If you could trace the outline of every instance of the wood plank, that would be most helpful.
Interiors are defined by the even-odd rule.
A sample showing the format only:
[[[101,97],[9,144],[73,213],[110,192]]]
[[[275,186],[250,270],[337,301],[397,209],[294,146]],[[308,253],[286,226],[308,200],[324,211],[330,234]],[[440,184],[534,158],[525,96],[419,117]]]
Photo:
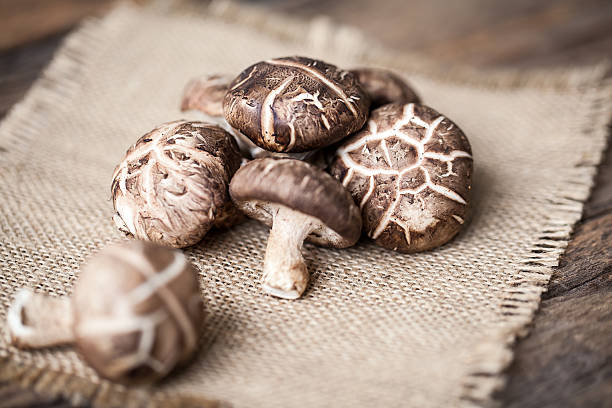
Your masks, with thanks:
[[[590,219],[595,217],[612,211],[612,140],[608,139],[608,149],[604,154],[602,162],[598,169],[598,173],[595,179],[595,187],[591,193],[590,197],[585,206],[583,213],[583,220]],[[611,134],[612,132],[612,127],[609,127]],[[609,241],[610,245],[612,245],[612,241]]]
[[[17,48],[0,54],[0,118],[6,114],[10,107],[21,99],[44,67],[48,64],[57,48],[65,36],[65,33],[58,33],[36,42],[26,47]]]
[[[602,407],[612,399],[612,310],[612,210],[606,214],[592,219],[579,226],[559,266],[556,270],[534,321],[531,334],[519,342],[515,350],[515,359],[508,371],[509,379],[506,388],[495,396],[507,407]]]
[[[16,47],[68,29],[86,16],[102,13],[110,7],[114,0],[90,0],[86,1],[76,0],[0,0],[0,47],[0,51]]]
[[[464,0],[460,2],[453,2],[422,0],[390,0],[379,2],[366,0],[306,1],[293,0],[281,3],[269,1],[275,8],[298,16],[309,17],[325,14],[340,22],[358,27],[387,46],[402,50],[415,52],[443,62],[460,63],[481,67],[534,66],[551,66],[555,57],[564,56],[563,61],[574,64],[587,64],[612,56],[612,49],[603,44],[593,49],[592,45],[606,39],[612,40],[612,2],[605,0],[541,0],[537,2],[526,0],[518,0],[510,2],[493,2],[486,0]],[[583,53],[584,48],[591,50],[587,54]]]

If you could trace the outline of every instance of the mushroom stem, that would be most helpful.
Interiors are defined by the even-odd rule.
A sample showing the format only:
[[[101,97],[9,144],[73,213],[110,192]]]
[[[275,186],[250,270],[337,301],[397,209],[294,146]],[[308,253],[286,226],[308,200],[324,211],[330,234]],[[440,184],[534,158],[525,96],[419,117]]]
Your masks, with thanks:
[[[264,291],[274,296],[287,299],[296,299],[300,297],[306,288],[309,278],[309,274],[301,250],[304,240],[315,227],[314,218],[280,205],[274,216],[272,228],[268,240],[264,264],[264,271],[262,279]]]
[[[21,289],[17,294],[7,313],[7,324],[12,344],[20,348],[40,348],[65,344],[74,342],[73,325],[73,311],[72,304],[69,298],[59,298],[33,292],[27,289]]]

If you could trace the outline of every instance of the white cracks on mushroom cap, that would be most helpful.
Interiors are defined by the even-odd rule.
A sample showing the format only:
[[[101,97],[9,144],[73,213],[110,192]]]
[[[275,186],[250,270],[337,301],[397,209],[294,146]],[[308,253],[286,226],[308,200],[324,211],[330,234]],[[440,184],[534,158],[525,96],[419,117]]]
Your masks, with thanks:
[[[414,116],[414,105],[415,104],[411,103],[410,104],[404,105],[403,109],[402,116],[394,125],[393,128],[397,130],[405,125],[409,123]]]
[[[452,190],[440,185],[434,184],[430,184],[428,187],[438,193],[445,196],[450,199],[464,205],[468,204],[467,203],[459,194]]]
[[[455,150],[447,154],[438,153],[434,152],[425,152],[423,156],[427,158],[448,162],[453,160],[456,158],[465,158],[472,159],[472,155],[464,151]]]
[[[125,202],[124,196],[116,198],[115,205],[115,209],[118,217],[122,222],[122,224],[119,223],[119,220],[115,219],[115,224],[120,228],[125,227],[130,234],[135,235],[136,233],[136,227],[135,229],[137,213],[131,204]]]
[[[296,140],[296,134],[295,127],[293,122],[288,122],[288,126],[290,129],[290,141],[287,147],[287,150],[291,150],[295,144]]]
[[[464,224],[464,219],[461,217],[455,214],[453,214],[452,217],[460,224]]]
[[[163,310],[157,310],[153,312],[145,315],[136,315],[132,313],[126,314],[114,315],[96,318],[87,320],[81,323],[75,328],[81,337],[86,338],[91,338],[122,335],[132,333],[139,333],[139,338],[138,345],[135,351],[118,359],[113,361],[110,368],[111,371],[120,372],[136,366],[144,365],[148,366],[160,374],[164,374],[169,370],[163,364],[151,356],[154,344],[156,330],[158,325],[166,320],[169,315]]]
[[[349,184],[354,174],[354,169],[351,167],[350,166],[343,180],[342,181],[342,185],[346,188]]]
[[[428,124],[418,117],[414,117],[414,115],[410,120],[410,122],[414,124],[427,129],[429,128],[429,124]],[[438,119],[440,119],[439,117]]]
[[[422,143],[425,144],[430,140],[433,135],[433,133],[436,129],[439,124],[445,119],[443,116],[441,116],[436,119],[435,119],[433,123],[425,127],[427,128],[427,129],[425,137]]]
[[[385,139],[382,139],[380,143],[381,148],[383,151],[384,156],[385,160],[390,167],[393,166],[388,148]]]
[[[439,176],[440,178],[444,178],[452,176],[457,176],[457,173],[454,172],[453,167],[453,162],[451,161],[446,161],[447,169],[445,173]]]
[[[423,156],[425,158],[441,161],[446,163],[447,167],[447,172],[439,176],[441,178],[452,176],[457,176],[453,169],[454,158],[465,158],[472,159],[472,155],[464,151],[455,150],[448,154],[443,154],[432,152],[425,152]]]
[[[254,66],[251,70],[251,71],[244,79],[240,81],[231,88],[230,91],[234,90],[245,83],[246,82],[254,75],[257,70],[257,66]]]
[[[440,124],[446,117],[439,116],[429,124],[415,115],[415,105],[411,103],[403,106],[402,115],[393,125],[390,129],[379,132],[376,122],[370,118],[367,125],[367,134],[350,144],[340,147],[335,154],[349,168],[342,184],[346,187],[353,174],[357,173],[369,179],[368,189],[360,203],[361,210],[372,196],[374,177],[381,175],[394,176],[398,195],[384,213],[371,235],[373,239],[377,239],[393,219],[393,215],[402,196],[411,195],[421,202],[421,207],[425,207],[423,199],[419,194],[425,190],[429,189],[453,201],[466,205],[467,203],[463,197],[453,190],[433,182],[428,169],[424,167],[425,159],[441,161],[447,164],[447,172],[439,177],[441,178],[456,175],[453,171],[453,162],[457,159],[472,159],[472,155],[462,150],[454,150],[447,154],[428,151],[425,150],[427,144]],[[396,138],[409,145],[414,146],[417,152],[417,162],[400,170],[394,168],[386,141],[390,137]],[[359,150],[361,155],[369,156],[371,153],[367,146],[374,142],[378,142],[388,167],[372,169],[358,163],[349,155]],[[424,182],[416,188],[410,189],[402,189],[400,184],[402,176],[418,167],[425,176]],[[425,135],[422,140],[418,140],[402,132],[402,128],[411,123],[426,129]]]
[[[429,172],[425,168],[424,171],[426,182],[427,187],[440,194],[452,200],[464,205],[467,205],[467,202],[455,191],[441,185],[436,184],[432,182]]]
[[[358,113],[354,105],[354,101],[348,97],[338,84],[326,77],[315,69],[299,62],[283,60],[277,60],[275,59],[266,61],[267,64],[295,68],[302,70],[306,72],[318,80],[329,88],[340,97],[340,99],[344,105],[348,108],[355,117],[357,117]]]
[[[168,285],[183,273],[188,265],[188,261],[182,252],[173,251],[173,257],[170,263],[159,272],[144,255],[118,246],[112,256],[124,264],[129,265],[135,270],[143,274],[145,279],[142,283],[123,295],[118,297],[111,315],[86,320],[78,324],[75,328],[79,336],[91,338],[134,333],[140,333],[137,349],[132,353],[112,362],[108,370],[120,372],[136,366],[146,365],[163,376],[172,368],[173,364],[163,364],[152,357],[155,337],[158,325],[168,319],[168,311],[175,320],[185,339],[184,347],[191,350],[196,346],[197,335],[188,315],[181,303],[174,293],[169,289]],[[137,306],[154,295],[159,297],[166,309],[158,309],[148,314],[141,315],[136,313]]]
[[[213,85],[226,85],[231,79],[232,78],[225,74],[220,74],[216,73],[218,74],[202,75],[196,79],[198,79],[202,81],[204,81],[208,84]]]
[[[368,126],[368,130],[369,130],[371,134],[376,134],[378,131],[378,127],[375,121],[371,120],[369,120],[367,124]]]
[[[307,104],[311,104],[315,106],[320,110],[325,109],[319,98],[320,91],[317,91],[313,94],[303,90],[303,92],[290,99],[290,101],[295,102],[299,102],[303,101]]]
[[[369,185],[368,189],[366,193],[362,199],[359,205],[359,208],[362,209],[368,201],[373,193],[375,188],[374,177],[370,175],[369,180]]]
[[[391,217],[390,220],[391,221],[400,227],[403,231],[405,240],[408,245],[411,243],[410,227],[403,221],[396,217]]]
[[[167,160],[165,153],[170,152],[174,153],[178,152],[190,156],[190,159],[197,158],[197,160],[192,160],[193,166],[198,168],[201,167],[201,162],[215,168],[219,171],[223,171],[224,167],[223,161],[219,158],[214,156],[208,152],[178,144],[170,144],[162,147],[162,150],[159,149],[159,145],[156,145],[153,150],[159,161],[164,161],[164,164],[172,167],[176,170],[178,170],[176,163]]]
[[[425,202],[423,198],[421,196],[417,195],[415,196],[419,202],[421,209],[424,209],[425,207]]]
[[[381,218],[378,225],[371,234],[371,238],[376,239],[380,236],[381,233],[385,230],[389,223],[394,213],[401,196],[399,193],[393,202],[391,206],[388,207]]]
[[[184,173],[196,174],[204,171],[224,175],[224,182],[229,182],[223,160],[207,152],[183,142],[184,140],[191,139],[198,143],[206,143],[205,138],[199,132],[188,129],[175,134],[171,133],[181,121],[177,121],[161,126],[146,136],[145,143],[135,144],[115,171],[114,177],[119,188],[113,195],[116,213],[115,222],[121,231],[125,227],[133,236],[151,238],[144,225],[140,221],[144,218],[153,218],[167,229],[172,229],[178,225],[176,219],[171,218],[169,211],[157,211],[153,214],[145,211],[138,212],[134,204],[134,192],[127,189],[127,181],[133,178],[139,177],[140,191],[136,195],[142,197],[145,203],[144,208],[157,208],[161,196],[172,206],[178,205],[177,200],[184,196],[188,199],[196,197],[211,206],[208,210],[209,219],[214,218],[216,207],[214,200],[209,199],[210,193],[206,186],[193,177],[183,177]],[[167,190],[166,179],[168,172],[181,177],[180,184],[185,191]],[[218,130],[217,126],[205,123],[189,122],[192,128]],[[160,172],[166,173],[161,181],[157,180]],[[133,163],[140,163],[139,167],[133,168]],[[183,195],[188,188],[189,196]]]
[[[120,190],[124,195],[127,194],[127,188],[126,183],[127,185],[128,172],[127,167],[123,167],[121,170],[121,176],[119,182],[119,186]]]
[[[278,95],[283,92],[286,87],[292,82],[295,76],[289,76],[274,89],[270,91],[263,101],[261,108],[261,133],[264,140],[267,144],[272,144],[275,142],[273,138],[275,133],[274,124],[274,112],[273,105]]]
[[[331,127],[329,121],[325,115],[326,114],[321,114],[321,120],[323,124],[327,130],[330,130]]]
[[[275,164],[274,162],[270,162],[262,169],[261,174],[260,178],[261,177],[263,177],[266,175],[275,168]]]
[[[197,346],[196,327],[199,327],[201,312],[195,308],[194,299],[200,304],[200,295],[192,267],[182,252],[145,242],[132,241],[106,249],[83,267],[72,297],[55,297],[26,290],[20,291],[9,309],[7,317],[12,344],[22,348],[41,348],[64,344],[76,344],[88,362],[103,376],[113,380],[135,380],[132,370],[149,366],[150,372],[143,371],[143,379],[155,379],[165,375],[180,361],[187,357]],[[150,255],[154,252],[163,254],[161,258]],[[180,278],[180,285],[170,285]],[[158,265],[165,258],[166,265]]]
[[[301,181],[299,185],[301,189],[302,188],[303,189],[307,186],[311,179],[309,175],[306,175]]]

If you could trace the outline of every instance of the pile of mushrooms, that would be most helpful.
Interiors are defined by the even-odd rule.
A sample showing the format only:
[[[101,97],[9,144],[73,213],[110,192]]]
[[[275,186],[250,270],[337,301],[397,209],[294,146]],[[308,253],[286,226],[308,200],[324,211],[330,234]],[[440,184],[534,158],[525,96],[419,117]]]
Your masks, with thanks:
[[[243,213],[271,227],[262,274],[263,289],[271,295],[291,299],[300,297],[307,286],[308,276],[301,254],[303,240],[307,240],[318,245],[342,248],[355,244],[362,232],[383,247],[407,253],[429,250],[444,244],[457,234],[468,219],[469,197],[471,186],[472,160],[469,142],[458,126],[431,108],[421,104],[419,96],[400,76],[383,69],[363,68],[347,71],[322,61],[303,57],[287,57],[258,62],[245,69],[234,80],[222,74],[198,77],[187,84],[181,106],[182,110],[194,112],[226,129],[236,139],[245,160],[230,182],[229,195],[235,206]],[[326,173],[330,173],[338,182],[329,181]],[[346,200],[345,190],[354,200]]]
[[[430,250],[450,241],[468,221],[472,168],[471,147],[458,125],[425,104],[403,79],[390,71],[368,68],[345,70],[319,60],[297,56],[258,61],[233,78],[223,73],[191,79],[184,91],[180,109],[201,120],[180,120],[161,124],[135,141],[114,171],[111,190],[117,229],[138,240],[109,248],[93,258],[82,270],[72,299],[55,298],[26,291],[19,293],[8,316],[13,343],[18,347],[35,348],[73,342],[99,374],[116,381],[133,381],[160,378],[195,351],[202,312],[195,270],[177,249],[197,244],[211,228],[230,228],[249,216],[271,227],[262,271],[262,287],[267,294],[284,299],[298,299],[306,290],[310,277],[302,253],[304,240],[324,247],[345,248],[357,243],[362,233],[384,248],[406,253]]]

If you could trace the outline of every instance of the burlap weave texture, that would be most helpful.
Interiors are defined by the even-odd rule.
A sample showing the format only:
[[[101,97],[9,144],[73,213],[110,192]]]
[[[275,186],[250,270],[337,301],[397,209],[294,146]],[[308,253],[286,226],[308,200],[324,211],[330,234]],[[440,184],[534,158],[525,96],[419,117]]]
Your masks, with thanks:
[[[348,250],[332,250],[305,245],[313,281],[302,300],[288,301],[265,296],[258,286],[268,230],[252,221],[225,232],[214,232],[186,252],[199,269],[207,313],[201,350],[191,364],[153,388],[126,388],[103,381],[69,349],[23,352],[9,346],[4,328],[0,343],[3,375],[46,390],[104,406],[126,406],[158,402],[169,405],[214,398],[241,407],[405,406],[434,407],[485,404],[492,390],[501,384],[500,372],[511,360],[510,342],[530,320],[540,296],[580,214],[605,143],[606,126],[611,110],[609,83],[603,82],[601,69],[552,74],[548,77],[510,75],[488,78],[428,75],[423,67],[370,46],[354,32],[322,21],[295,26],[267,16],[211,8],[208,14],[177,13],[172,15],[122,6],[100,21],[90,22],[73,35],[26,99],[12,111],[0,128],[0,316],[2,322],[15,291],[24,286],[60,296],[69,295],[81,263],[96,250],[122,237],[111,222],[110,183],[113,169],[131,143],[161,122],[194,116],[179,112],[180,95],[188,78],[207,73],[237,73],[250,64],[266,58],[298,54],[316,57],[346,67],[377,64],[391,66],[410,79],[425,101],[461,126],[472,143],[475,161],[473,218],[466,231],[442,249],[408,256],[381,249],[364,240]]]

